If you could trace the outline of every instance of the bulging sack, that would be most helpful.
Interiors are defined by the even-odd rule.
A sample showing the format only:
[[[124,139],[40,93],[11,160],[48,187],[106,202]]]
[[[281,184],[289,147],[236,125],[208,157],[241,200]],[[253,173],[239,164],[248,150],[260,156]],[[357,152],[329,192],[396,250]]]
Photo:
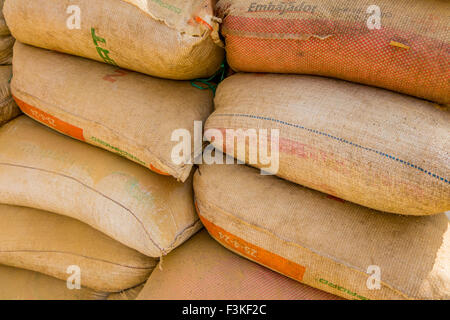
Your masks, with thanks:
[[[97,292],[87,288],[82,287],[81,289],[69,290],[66,281],[61,280],[39,273],[28,270],[16,268],[0,265],[0,300],[104,300],[108,297],[108,293]]]
[[[184,182],[189,176],[192,168],[190,164],[176,165],[172,160],[172,150],[177,142],[171,141],[172,133],[179,129],[188,130],[194,138],[194,121],[205,121],[212,111],[213,98],[211,90],[201,90],[194,87],[188,82],[158,79],[81,58],[37,48],[18,43],[15,47],[13,71],[14,75],[11,85],[13,95],[23,112],[38,121],[64,134],[121,155],[160,174],[171,175]]]
[[[334,300],[339,298],[322,291],[308,287],[240,257],[225,249],[210,237],[206,231],[202,231],[181,247],[164,258],[162,268],[156,268],[148,280],[144,288],[136,300],[254,300]]]
[[[12,76],[12,66],[0,66],[0,126],[19,115],[20,114],[20,110],[14,101],[11,94],[10,85],[10,80]]]
[[[213,12],[214,0],[154,0],[150,1],[134,0],[82,0],[75,2],[67,0],[12,0],[5,2],[4,14],[11,32],[16,39],[27,44],[80,56],[158,77],[180,80],[210,77],[218,70],[224,57],[224,50],[216,43],[220,43],[218,32],[219,26]]]
[[[220,0],[217,5],[219,17],[223,19],[222,32],[226,42],[227,60],[235,71],[310,74],[328,76],[385,88],[444,104],[450,103],[450,70],[448,62],[450,58],[449,45],[448,13],[450,9],[450,2],[446,0],[427,0],[405,1],[380,0],[375,3],[370,0],[349,1],[345,0],[316,0],[284,2],[279,1],[229,0]]]
[[[211,235],[225,247],[249,259],[310,286],[350,299],[450,299],[450,223],[444,214],[422,217],[409,217],[374,211],[297,185],[275,177],[262,175],[255,169],[242,165],[201,165],[194,178],[194,189],[200,217]]]
[[[384,90],[336,80],[310,76],[282,75],[237,74],[228,78],[219,85],[215,99],[216,110],[207,121],[205,130],[220,129],[225,137],[223,143],[216,139],[213,145],[256,167],[266,167],[256,156],[263,154],[261,146],[250,148],[248,136],[257,135],[264,141],[263,130],[267,130],[268,150],[272,142],[271,133],[279,133],[279,139],[274,139],[275,152],[279,151],[273,162],[279,158],[279,166],[274,168],[277,175],[291,181],[376,210],[408,215],[425,215],[441,213],[450,210],[450,164],[449,160],[450,140],[450,113],[426,101]],[[245,153],[239,152],[238,143],[231,145],[234,136],[225,132],[232,129],[239,140],[248,138]]]
[[[72,280],[75,286],[78,275],[81,285],[96,290],[106,292],[116,292],[134,287],[146,281],[156,264],[156,260],[145,256],[125,246],[83,223],[74,219],[60,215],[29,208],[12,206],[0,204],[0,264],[39,272],[63,280]]]
[[[172,178],[156,174],[130,161],[111,153],[64,136],[24,116],[22,116],[4,125],[0,130],[0,203],[30,207],[61,214],[80,220],[131,248],[151,257],[159,257],[166,254],[182,243],[201,228],[193,203],[192,177],[183,184]]]

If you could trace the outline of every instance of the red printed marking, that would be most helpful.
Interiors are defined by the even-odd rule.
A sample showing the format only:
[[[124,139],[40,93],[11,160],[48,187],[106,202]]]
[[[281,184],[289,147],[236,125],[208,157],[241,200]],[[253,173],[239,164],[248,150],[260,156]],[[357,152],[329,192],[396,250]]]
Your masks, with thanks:
[[[127,75],[128,73],[127,71],[120,69],[114,70],[115,74],[110,74],[103,77],[103,80],[108,81],[113,83],[117,81],[115,78],[119,77],[123,77]]]
[[[35,107],[30,105],[14,96],[12,96],[22,111],[30,117],[58,131],[81,141],[85,141],[83,133],[83,129],[79,128],[61,120]]]
[[[349,159],[339,158],[334,153],[321,150],[315,147],[292,140],[284,138],[280,138],[279,144],[280,160],[282,160],[282,155],[290,155],[306,161],[316,162],[320,165],[328,170],[336,172],[346,177],[354,177],[357,170],[361,170],[360,166],[356,166]],[[378,187],[381,185],[387,187],[397,186],[401,188],[401,191],[407,194],[413,194],[420,199],[426,198],[427,194],[423,188],[416,184],[412,184],[404,179],[399,178],[394,180],[390,176],[383,173],[374,171],[370,176],[366,175],[359,175],[360,182],[367,187],[375,185]],[[231,136],[227,137],[226,128],[206,128],[219,130],[222,134],[222,151],[230,155],[237,154],[236,145],[234,150],[227,150],[227,141],[231,141]],[[306,185],[314,189],[330,194],[338,194],[333,188],[326,183],[314,183],[308,180]],[[246,139],[246,154],[248,154],[249,148],[248,139]],[[215,139],[211,139],[213,143]]]

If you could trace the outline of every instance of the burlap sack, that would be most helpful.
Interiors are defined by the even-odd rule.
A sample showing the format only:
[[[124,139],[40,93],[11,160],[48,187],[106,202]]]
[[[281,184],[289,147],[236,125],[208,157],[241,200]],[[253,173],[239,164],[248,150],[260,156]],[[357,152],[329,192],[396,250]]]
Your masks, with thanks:
[[[137,286],[146,280],[155,266],[157,260],[145,256],[125,246],[83,223],[74,219],[60,215],[29,208],[12,206],[0,204],[0,264],[26,269],[43,273],[65,281],[72,275],[73,271],[68,272],[68,267],[75,266],[79,268],[81,285],[96,290],[106,292],[116,292]]]
[[[111,153],[64,136],[24,116],[22,116],[4,125],[0,130],[0,203],[25,206],[61,214],[80,220],[101,231],[116,240],[148,256],[159,257],[166,254],[186,240],[201,227],[193,205],[192,179],[183,185],[172,178],[156,174],[132,162]]]
[[[158,77],[182,80],[208,77],[215,73],[219,68],[224,56],[223,49],[214,42],[220,42],[218,34],[218,23],[213,12],[214,0],[154,0],[150,1],[138,0],[80,0],[76,2],[69,0],[13,0],[5,2],[4,14],[11,32],[16,39],[24,43],[53,50],[81,56]],[[78,11],[80,19],[79,30],[76,25]]]
[[[0,36],[0,65],[9,65],[12,63],[13,53],[13,48],[15,40],[12,36]]]
[[[375,2],[371,0],[359,0],[355,1],[341,0],[328,1],[324,0],[293,1],[289,2],[262,0],[220,0],[217,5],[219,17],[223,18],[222,34],[225,38],[228,62],[236,71],[310,74],[328,76],[390,89],[445,104],[450,103],[450,70],[448,62],[450,58],[448,18],[450,4],[449,0],[425,0],[405,1],[379,0]],[[374,16],[378,13],[381,20],[379,26]]]
[[[165,175],[169,174],[184,182],[189,177],[192,165],[175,165],[171,157],[173,147],[179,142],[171,141],[172,133],[178,129],[187,129],[194,138],[194,121],[205,121],[212,111],[213,98],[211,90],[201,90],[192,86],[189,82],[157,79],[74,56],[53,52],[17,43],[15,50],[13,70],[14,75],[11,85],[13,95],[23,112],[42,123],[62,133],[121,155],[152,170]]]
[[[10,85],[10,80],[12,76],[12,66],[0,66],[0,126],[19,115],[20,114],[20,110],[14,101],[11,94]]]
[[[199,213],[203,223],[213,237],[230,250],[303,283],[348,299],[450,299],[450,224],[445,214],[423,217],[408,217],[379,212],[344,201],[294,184],[272,176],[263,176],[255,169],[242,165],[201,165],[194,179],[194,187]]]
[[[83,287],[80,289],[68,289],[67,282],[33,271],[0,265],[0,300],[107,300],[135,300],[137,296],[142,289],[143,285],[116,293],[109,293],[99,292]]]
[[[164,258],[161,268],[156,268],[150,277],[137,299],[142,300],[257,300],[333,300],[339,298],[322,291],[306,286],[242,258],[225,249],[210,237],[206,231],[202,231],[182,246]]]
[[[66,282],[37,272],[0,265],[0,300],[104,300],[108,297],[108,293],[97,292],[90,289],[84,288],[73,290],[68,290]]]
[[[220,84],[215,99],[216,110],[207,121],[205,129],[256,129],[279,129],[279,165],[278,176],[297,183],[377,210],[410,215],[426,215],[444,212],[450,209],[450,164],[449,160],[450,140],[450,112],[435,107],[432,103],[384,90],[321,77],[289,75],[276,75],[238,74],[230,77]],[[249,161],[249,148],[246,147],[247,159],[239,159]],[[237,135],[243,137],[246,132],[242,131]],[[227,152],[232,155],[234,151],[230,148]],[[223,148],[217,140],[216,147]],[[261,163],[251,163],[262,168]]]

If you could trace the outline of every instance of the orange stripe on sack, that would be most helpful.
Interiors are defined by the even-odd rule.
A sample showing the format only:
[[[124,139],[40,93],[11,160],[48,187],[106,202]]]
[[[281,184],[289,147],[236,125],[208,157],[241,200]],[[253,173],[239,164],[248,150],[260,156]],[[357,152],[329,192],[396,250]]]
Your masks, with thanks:
[[[266,250],[244,240],[232,234],[209,221],[200,215],[199,209],[197,203],[195,203],[196,210],[203,224],[211,235],[219,242],[225,246],[238,252],[244,256],[273,270],[285,275],[298,281],[302,281],[306,268],[298,264]]]
[[[85,141],[83,133],[83,129],[76,127],[53,116],[35,107],[30,105],[14,96],[12,96],[22,111],[30,117],[60,132],[77,139],[83,141]]]
[[[156,173],[161,174],[159,175],[169,176],[171,175],[167,173],[160,170],[156,168],[151,164],[150,163],[149,168]]]
[[[198,16],[197,16],[194,18],[196,22],[202,24],[206,26],[212,31],[213,31],[213,27],[204,20]]]

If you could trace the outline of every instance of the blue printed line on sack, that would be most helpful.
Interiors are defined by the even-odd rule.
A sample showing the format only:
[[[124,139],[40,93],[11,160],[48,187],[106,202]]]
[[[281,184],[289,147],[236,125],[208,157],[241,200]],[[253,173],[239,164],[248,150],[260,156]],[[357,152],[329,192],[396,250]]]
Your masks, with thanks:
[[[270,121],[293,127],[301,129],[320,135],[325,136],[343,143],[345,143],[364,150],[375,153],[382,156],[398,162],[420,171],[430,176],[448,184],[450,184],[450,180],[446,178],[440,176],[407,161],[398,158],[374,149],[363,146],[352,142],[345,139],[334,136],[327,133],[305,127],[300,125],[294,124],[284,121],[272,118],[245,114],[215,114],[214,116],[243,117]]]

